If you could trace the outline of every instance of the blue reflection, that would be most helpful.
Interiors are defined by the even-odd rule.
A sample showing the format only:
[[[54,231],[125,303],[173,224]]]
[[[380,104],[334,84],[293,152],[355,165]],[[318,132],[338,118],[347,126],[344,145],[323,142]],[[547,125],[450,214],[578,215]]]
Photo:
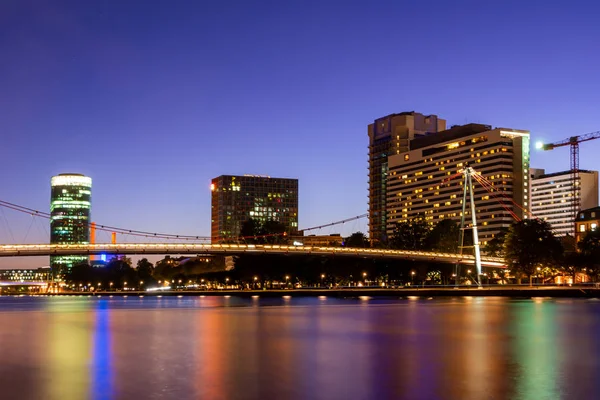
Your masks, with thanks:
[[[110,308],[108,302],[104,300],[100,300],[97,304],[95,311],[95,329],[93,332],[93,356],[91,369],[93,378],[92,381],[92,398],[98,400],[110,399],[113,398],[113,380],[111,366],[111,345],[110,314]]]

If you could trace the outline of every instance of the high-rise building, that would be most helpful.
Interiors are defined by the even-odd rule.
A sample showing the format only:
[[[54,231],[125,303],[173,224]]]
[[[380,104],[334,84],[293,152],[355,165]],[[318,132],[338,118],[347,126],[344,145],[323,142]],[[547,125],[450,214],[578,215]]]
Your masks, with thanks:
[[[50,240],[51,244],[88,244],[90,237],[89,227],[91,206],[91,190],[92,182],[91,178],[80,174],[69,174],[54,175],[51,180],[51,227]],[[54,275],[68,272],[76,264],[89,261],[87,256],[69,255],[50,257],[50,265]]]
[[[397,114],[393,114],[377,119],[368,126],[369,144],[369,235],[371,239],[378,241],[384,241],[388,238],[386,234],[387,218],[386,208],[388,165],[388,157],[411,150],[411,141],[416,138],[431,133],[446,130],[446,121],[434,115],[425,115],[414,112],[403,112]]]
[[[222,175],[212,180],[211,187],[212,194],[211,205],[211,242],[216,243],[238,239],[243,222],[251,218],[263,223],[270,220],[282,223],[286,228],[286,232],[292,235],[296,234],[298,230],[298,179],[274,178],[264,176],[246,175],[242,176]]]
[[[533,216],[547,221],[552,227],[556,235],[561,236],[567,235],[575,236],[573,193],[573,177],[570,171],[546,174],[544,169],[531,169],[531,211]],[[599,206],[598,187],[598,171],[579,170],[579,178],[576,191],[581,209],[590,209]]]
[[[485,245],[502,228],[508,228],[513,221],[512,213],[521,218],[527,217],[520,206],[526,209],[528,205],[529,157],[529,131],[499,128],[493,129],[488,125],[470,124],[462,126],[456,126],[444,131],[416,138],[411,141],[409,151],[390,156],[387,195],[387,208],[388,216],[387,233],[391,236],[396,222],[403,222],[420,215],[433,224],[445,218],[460,220],[462,211],[463,182],[460,176],[453,177],[469,165],[485,177],[498,192],[494,196],[474,180],[475,203],[480,242]],[[471,215],[467,202],[466,215],[466,222],[470,223]]]

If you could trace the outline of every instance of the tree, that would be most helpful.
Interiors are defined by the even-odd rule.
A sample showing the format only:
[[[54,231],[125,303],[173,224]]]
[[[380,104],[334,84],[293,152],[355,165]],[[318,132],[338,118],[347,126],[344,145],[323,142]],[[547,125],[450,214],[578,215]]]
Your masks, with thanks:
[[[545,221],[537,219],[525,219],[512,225],[507,232],[504,251],[506,260],[509,267],[518,274],[525,274],[529,276],[531,285],[532,277],[536,272],[538,266],[542,268],[548,265],[554,265],[558,263],[562,255],[563,250],[559,239],[554,236],[550,224]]]
[[[359,231],[354,233],[350,236],[344,239],[344,245],[346,247],[365,248],[371,247],[369,245],[369,241],[367,237],[361,232]]]
[[[140,279],[143,280],[147,280],[152,277],[153,271],[154,273],[154,268],[153,263],[149,262],[147,258],[141,258],[137,263],[137,268],[136,268]]]
[[[244,222],[241,227],[240,232],[239,238],[247,242],[252,243],[256,242],[257,236],[261,235],[262,226],[258,220],[250,218]]]
[[[393,248],[407,250],[419,250],[425,248],[427,238],[431,229],[425,220],[422,215],[404,222],[396,223],[396,225],[392,237],[390,241]]]
[[[428,249],[448,253],[456,253],[458,249],[458,244],[460,229],[458,223],[450,219],[443,219],[434,226],[427,234],[425,247]]]
[[[280,222],[272,220],[267,220],[262,226],[260,231],[263,238],[264,242],[272,244],[285,244],[287,241],[287,237],[286,228],[284,224]]]
[[[285,225],[279,221],[269,220],[262,224],[257,219],[250,218],[243,223],[240,230],[240,239],[248,243],[261,244],[259,243],[278,244],[283,244],[287,243],[288,239]]]
[[[582,264],[586,266],[586,270],[590,276],[592,276],[595,281],[600,275],[600,230],[596,229],[587,233],[578,244],[578,247],[581,252],[580,259]]]
[[[508,231],[506,228],[502,228],[487,244],[483,250],[487,255],[494,257],[502,257],[504,254],[506,236]]]

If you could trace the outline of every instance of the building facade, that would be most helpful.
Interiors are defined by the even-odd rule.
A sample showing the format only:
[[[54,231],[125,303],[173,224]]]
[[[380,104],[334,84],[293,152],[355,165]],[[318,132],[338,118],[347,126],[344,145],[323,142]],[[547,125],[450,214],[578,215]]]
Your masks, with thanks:
[[[434,115],[425,115],[414,112],[404,112],[396,114],[392,114],[375,120],[372,124],[368,125],[369,147],[369,237],[374,240],[381,241],[386,241],[387,237],[386,229],[387,221],[386,203],[387,193],[388,160],[390,156],[406,152],[411,148],[410,144],[413,139],[434,132],[438,132],[446,129],[446,121]]]
[[[14,269],[0,270],[0,281],[21,282],[40,282],[49,280],[51,275],[50,272],[50,268],[46,267],[34,269]]]
[[[480,243],[484,245],[503,228],[508,228],[514,220],[512,213],[519,218],[527,217],[523,209],[529,207],[529,131],[497,128],[479,124],[469,124],[411,140],[409,151],[391,156],[389,162],[387,201],[388,218],[387,233],[392,236],[396,223],[420,216],[424,217],[429,223],[434,224],[445,218],[460,221],[462,211],[463,183],[461,171],[469,165],[488,180],[492,193],[474,180],[475,204]],[[465,221],[470,224],[471,216],[469,203],[467,203]]]
[[[263,223],[271,220],[282,223],[285,227],[288,234],[295,235],[298,230],[298,179],[276,178],[265,176],[246,175],[242,176],[222,175],[212,180],[211,187],[212,196],[211,201],[211,243],[225,242],[239,239],[242,223],[251,218]]]
[[[552,227],[557,236],[575,236],[573,187],[574,181],[570,171],[546,174],[543,169],[531,169],[531,212],[533,216],[547,221]],[[576,193],[579,198],[579,204],[582,209],[589,209],[598,206],[598,171],[580,170]]]
[[[51,209],[50,244],[89,244],[90,234],[91,192],[92,182],[91,178],[80,174],[60,174],[51,178]],[[73,266],[79,263],[88,262],[88,256],[64,255],[66,256],[50,256],[50,265],[55,275],[69,272]]]
[[[576,242],[579,242],[588,232],[592,231],[597,230],[600,225],[600,207],[595,207],[583,210],[578,213],[575,223],[575,234]]]

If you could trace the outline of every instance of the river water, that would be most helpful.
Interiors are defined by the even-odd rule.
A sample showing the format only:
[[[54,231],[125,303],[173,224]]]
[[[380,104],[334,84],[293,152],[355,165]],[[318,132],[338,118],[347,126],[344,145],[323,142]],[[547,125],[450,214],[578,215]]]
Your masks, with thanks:
[[[600,300],[541,299],[513,300],[497,298],[411,299],[372,298],[340,299],[331,297],[309,298],[165,297],[93,298],[89,297],[0,297],[0,399],[354,399],[600,399]]]

